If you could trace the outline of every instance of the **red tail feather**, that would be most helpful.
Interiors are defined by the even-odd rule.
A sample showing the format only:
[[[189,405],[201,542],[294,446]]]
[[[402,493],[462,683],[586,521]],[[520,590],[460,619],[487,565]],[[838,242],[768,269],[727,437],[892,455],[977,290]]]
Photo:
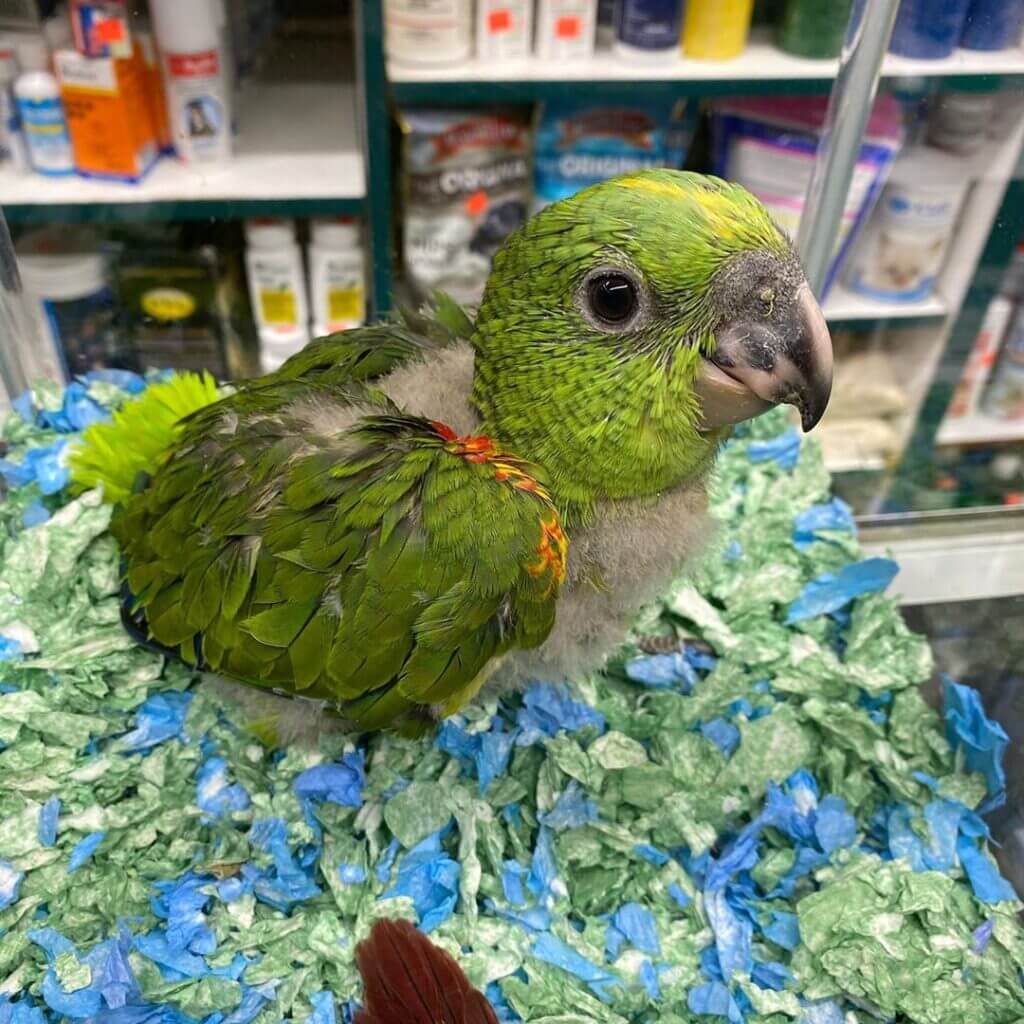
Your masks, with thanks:
[[[364,1008],[355,1016],[355,1024],[499,1024],[493,1009],[484,996],[473,988],[457,963],[406,920],[381,920],[375,924],[369,936],[356,950],[356,959],[364,984]]]

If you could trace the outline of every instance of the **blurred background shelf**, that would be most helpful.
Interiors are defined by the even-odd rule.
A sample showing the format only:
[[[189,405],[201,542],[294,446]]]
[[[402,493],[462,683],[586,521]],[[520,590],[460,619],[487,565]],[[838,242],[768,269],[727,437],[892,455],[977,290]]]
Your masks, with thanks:
[[[0,205],[11,222],[91,221],[251,216],[261,213],[296,216],[361,212],[365,195],[364,163],[356,132],[354,87],[344,83],[256,83],[242,95],[236,154],[226,166],[190,167],[172,158],[162,158],[139,185],[74,177],[49,179],[0,169]]]
[[[943,446],[966,445],[1024,444],[1024,420],[1002,419],[977,412],[960,418],[944,420],[936,438],[936,443]]]
[[[914,303],[895,303],[871,299],[850,291],[838,284],[832,287],[824,304],[824,311],[828,320],[832,322],[847,322],[893,320],[912,320],[945,317],[948,312],[947,303],[937,294]]]
[[[677,95],[692,94],[710,95],[744,91],[752,93],[820,91],[821,85],[834,79],[838,70],[838,59],[813,60],[782,52],[765,33],[754,32],[742,56],[730,61],[704,61],[681,57],[665,63],[626,62],[603,50],[586,59],[565,61],[558,65],[535,58],[501,62],[474,60],[443,67],[417,67],[390,61],[387,73],[398,102],[448,97],[463,102],[502,99],[537,100],[572,85],[600,86],[627,83],[632,87],[671,88]],[[883,66],[884,77],[921,76],[932,78],[985,77],[995,75],[1024,75],[1024,50],[1015,48],[995,52],[959,50],[945,60],[916,60],[888,55]]]

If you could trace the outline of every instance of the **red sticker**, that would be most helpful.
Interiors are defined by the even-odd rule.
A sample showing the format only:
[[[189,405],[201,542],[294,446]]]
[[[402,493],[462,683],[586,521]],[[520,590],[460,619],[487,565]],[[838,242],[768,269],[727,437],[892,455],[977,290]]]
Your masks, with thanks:
[[[555,34],[558,39],[574,39],[581,35],[582,27],[580,18],[576,16],[564,16],[557,19],[555,25]]]
[[[93,35],[95,40],[102,44],[116,44],[123,41],[125,37],[125,24],[119,19],[104,19],[96,23],[93,28]]]
[[[488,27],[491,34],[498,34],[506,32],[511,29],[511,13],[509,9],[500,9],[490,12],[488,19]]]
[[[486,191],[480,190],[469,195],[465,201],[465,210],[471,216],[478,216],[483,214],[488,208],[488,197]]]

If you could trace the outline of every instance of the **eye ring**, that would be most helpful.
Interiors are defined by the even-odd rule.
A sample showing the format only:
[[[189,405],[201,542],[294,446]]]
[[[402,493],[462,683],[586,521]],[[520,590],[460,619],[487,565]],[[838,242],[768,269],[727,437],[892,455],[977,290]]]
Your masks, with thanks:
[[[594,270],[584,281],[578,296],[578,300],[581,310],[592,325],[602,331],[616,333],[627,330],[634,325],[642,310],[644,302],[641,286],[633,272],[615,267]]]

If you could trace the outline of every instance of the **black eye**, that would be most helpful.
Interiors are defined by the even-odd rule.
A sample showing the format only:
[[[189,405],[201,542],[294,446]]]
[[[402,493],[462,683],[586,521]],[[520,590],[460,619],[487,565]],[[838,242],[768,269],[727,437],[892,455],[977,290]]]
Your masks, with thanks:
[[[609,272],[594,277],[587,284],[587,296],[590,309],[596,319],[610,326],[619,326],[628,322],[636,313],[639,303],[639,299],[635,282],[623,273]]]

